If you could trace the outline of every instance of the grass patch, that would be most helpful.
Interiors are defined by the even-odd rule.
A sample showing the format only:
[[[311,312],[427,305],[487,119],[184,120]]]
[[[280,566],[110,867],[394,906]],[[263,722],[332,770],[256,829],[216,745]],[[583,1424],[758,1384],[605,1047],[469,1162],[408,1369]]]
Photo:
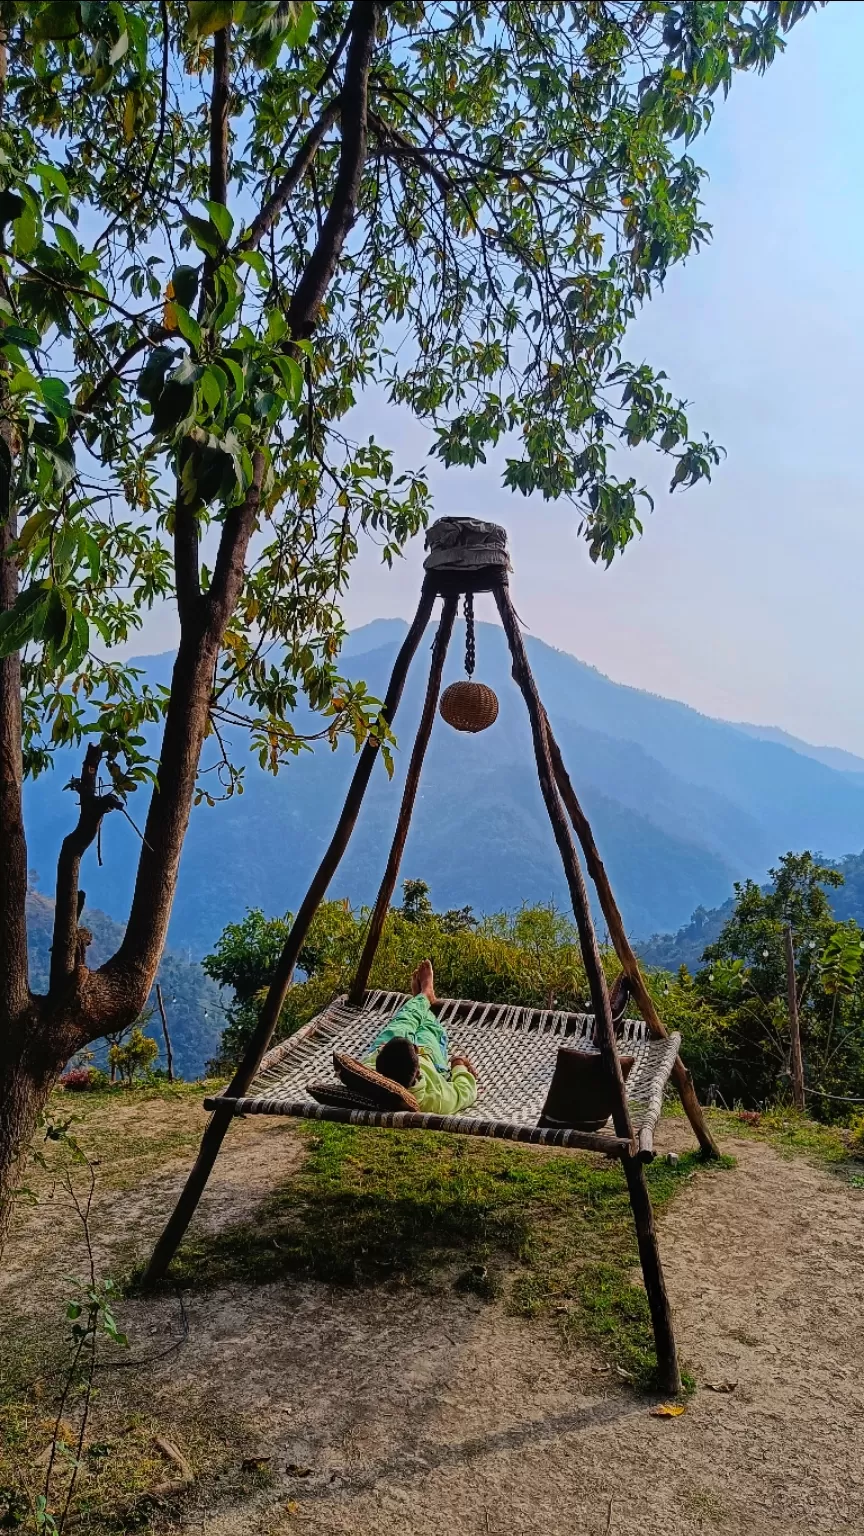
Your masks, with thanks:
[[[98,1187],[119,1190],[133,1186],[175,1158],[189,1158],[195,1155],[207,1117],[201,1103],[206,1092],[217,1092],[222,1080],[205,1083],[158,1083],[129,1089],[120,1087],[75,1094],[58,1090],[52,1095],[48,1110],[49,1121],[68,1126],[69,1134],[81,1145],[88,1158],[99,1165]],[[48,1170],[32,1165],[27,1168],[25,1183],[39,1195],[49,1188],[57,1174],[74,1166],[74,1157],[63,1142],[41,1142],[38,1135],[33,1145],[47,1155]]]
[[[723,1136],[747,1137],[768,1143],[785,1155],[799,1154],[808,1156],[839,1169],[844,1164],[846,1171],[863,1173],[864,1165],[854,1162],[850,1153],[848,1131],[842,1127],[822,1124],[787,1106],[763,1110],[755,1117],[742,1118],[741,1112],[713,1110],[710,1116],[711,1127],[722,1141]]]
[[[170,1492],[155,1499],[153,1491],[177,1480],[177,1468],[159,1447],[159,1437],[179,1445],[195,1471],[197,1482],[218,1480],[256,1440],[253,1428],[219,1413],[218,1405],[179,1402],[173,1411],[150,1391],[146,1376],[135,1371],[132,1391],[123,1371],[96,1371],[75,1491],[69,1507],[68,1529],[77,1536],[124,1536],[165,1524],[159,1510],[177,1501]],[[49,1487],[47,1481],[49,1454],[71,1357],[60,1308],[55,1317],[32,1323],[19,1322],[7,1333],[0,1362],[0,1530],[43,1530],[34,1517],[38,1499],[47,1494],[49,1511],[57,1518],[65,1505],[84,1408],[84,1383],[77,1380],[68,1392],[57,1438],[57,1452]],[[98,1356],[104,1363],[117,1364],[123,1357],[108,1346]],[[132,1339],[133,1352],[146,1352],[146,1340]]]
[[[490,1300],[501,1295],[509,1311],[524,1317],[555,1316],[567,1334],[603,1346],[618,1367],[642,1387],[651,1385],[655,1364],[649,1314],[639,1271],[635,1236],[623,1172],[617,1161],[427,1134],[327,1125],[306,1129],[310,1154],[301,1172],[256,1208],[255,1219],[184,1244],[171,1271],[180,1286],[203,1287],[233,1281],[255,1284],[297,1275],[343,1286],[406,1285],[471,1292]],[[685,1155],[673,1167],[660,1160],[646,1170],[655,1209],[661,1210],[700,1164],[696,1153]]]

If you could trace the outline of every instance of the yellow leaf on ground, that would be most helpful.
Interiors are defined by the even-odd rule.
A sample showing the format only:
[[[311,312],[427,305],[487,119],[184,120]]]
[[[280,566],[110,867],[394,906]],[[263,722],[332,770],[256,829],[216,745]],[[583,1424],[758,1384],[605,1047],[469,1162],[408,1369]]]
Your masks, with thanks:
[[[662,1404],[656,1406],[650,1410],[651,1416],[666,1418],[674,1418],[683,1415],[685,1411],[685,1405],[679,1404]]]

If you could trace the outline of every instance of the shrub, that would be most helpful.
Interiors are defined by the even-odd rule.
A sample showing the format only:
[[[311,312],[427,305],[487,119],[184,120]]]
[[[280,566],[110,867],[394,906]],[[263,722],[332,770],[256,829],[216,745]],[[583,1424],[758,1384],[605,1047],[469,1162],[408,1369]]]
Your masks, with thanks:
[[[117,1072],[127,1087],[132,1086],[136,1076],[143,1075],[158,1056],[158,1046],[152,1038],[146,1035],[137,1024],[132,1030],[126,1042],[122,1044],[115,1043],[111,1045],[109,1052],[109,1062],[113,1071]]]
[[[65,1091],[76,1092],[94,1091],[103,1088],[108,1085],[108,1078],[106,1073],[94,1067],[83,1066],[71,1068],[60,1078],[60,1084]]]

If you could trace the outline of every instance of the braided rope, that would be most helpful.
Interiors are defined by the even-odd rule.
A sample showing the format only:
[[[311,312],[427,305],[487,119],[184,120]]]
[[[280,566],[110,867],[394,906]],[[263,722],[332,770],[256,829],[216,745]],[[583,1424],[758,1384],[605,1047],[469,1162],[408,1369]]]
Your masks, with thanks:
[[[475,670],[476,660],[476,649],[473,602],[473,594],[469,592],[465,594],[464,605],[464,614],[466,625],[466,637],[465,668],[467,676],[471,678]]]

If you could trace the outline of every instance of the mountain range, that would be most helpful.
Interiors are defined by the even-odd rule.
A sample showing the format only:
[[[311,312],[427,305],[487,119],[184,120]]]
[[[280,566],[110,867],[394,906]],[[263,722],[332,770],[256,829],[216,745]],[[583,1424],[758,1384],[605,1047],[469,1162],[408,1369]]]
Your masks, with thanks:
[[[864,761],[838,749],[813,747],[771,727],[735,725],[708,717],[687,706],[616,683],[576,658],[527,635],[527,649],[540,692],[615,887],[628,929],[636,940],[682,928],[697,908],[718,909],[728,899],[735,878],[762,878],[782,851],[807,848],[835,859],[864,844]],[[426,879],[438,908],[469,904],[482,913],[550,899],[566,905],[566,888],[537,783],[524,704],[513,682],[503,632],[495,625],[477,625],[477,678],[494,687],[501,701],[498,722],[481,736],[460,735],[438,720],[432,737],[401,875]],[[250,904],[276,914],[296,907],[332,832],[355,761],[349,743],[332,752],[325,747],[302,753],[274,779],[247,757],[245,794],[192,812],[168,938],[174,952],[191,960],[208,952],[225,923],[239,919]],[[422,704],[432,636],[430,629],[412,668],[394,728],[400,745],[394,784],[378,764],[354,836],[330,892],[358,903],[374,899],[397,814],[401,781]],[[61,793],[78,759],[64,752],[54,770],[27,788],[26,807],[30,859],[49,889],[60,841],[74,818],[74,803]],[[139,839],[128,822],[114,815],[103,829],[103,866],[89,852],[82,877],[90,904],[120,920],[128,912]],[[406,623],[380,619],[351,634],[343,652],[343,672],[382,697]],[[137,662],[150,682],[168,680],[173,658],[169,653]],[[464,628],[456,626],[445,682],[463,675]],[[129,804],[136,823],[143,825],[145,805]]]

